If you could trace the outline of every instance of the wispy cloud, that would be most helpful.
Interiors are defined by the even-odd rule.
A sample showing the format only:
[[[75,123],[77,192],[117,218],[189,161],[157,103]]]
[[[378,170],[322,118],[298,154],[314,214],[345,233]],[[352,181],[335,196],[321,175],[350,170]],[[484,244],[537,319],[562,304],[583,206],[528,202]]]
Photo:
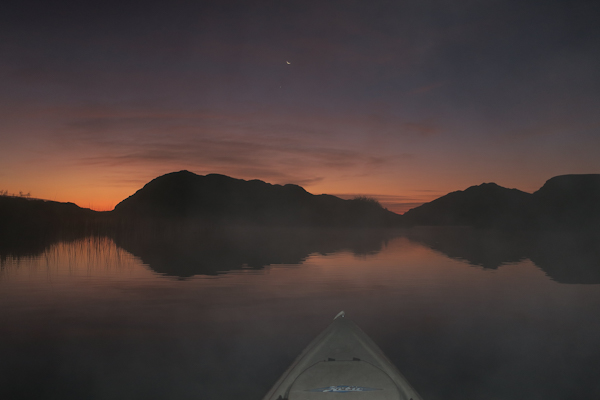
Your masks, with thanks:
[[[433,124],[425,122],[408,122],[403,124],[404,130],[408,132],[413,132],[421,136],[430,136],[435,135],[441,132],[441,129],[437,126]]]
[[[185,168],[207,173],[212,172],[227,173],[238,177],[266,179],[276,183],[314,184],[323,180],[326,174],[384,167],[390,160],[384,156],[347,148],[342,142],[337,146],[326,139],[316,140],[309,136],[280,133],[279,126],[225,118],[204,118],[193,115],[188,118],[167,116],[103,118],[84,118],[69,124],[58,136],[67,145],[83,147],[84,151],[72,161],[73,165],[98,168],[140,168],[157,167],[177,169]],[[289,125],[287,129],[295,132],[305,129],[301,126]],[[129,134],[119,134],[125,130]]]
[[[418,87],[411,92],[411,94],[422,94],[430,92],[442,86],[446,83],[442,82],[437,82],[439,83],[434,83]]]

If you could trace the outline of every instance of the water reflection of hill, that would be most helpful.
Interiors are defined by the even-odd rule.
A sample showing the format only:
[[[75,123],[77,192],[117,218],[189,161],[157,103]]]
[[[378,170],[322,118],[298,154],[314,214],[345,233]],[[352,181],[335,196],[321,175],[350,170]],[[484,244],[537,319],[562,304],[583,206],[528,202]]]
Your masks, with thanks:
[[[312,253],[330,253],[346,250],[353,251],[356,255],[377,253],[381,250],[386,240],[392,236],[393,231],[376,229],[344,229],[237,227],[214,227],[195,232],[151,231],[121,233],[114,238],[116,244],[139,258],[153,270],[162,274],[180,277],[189,277],[195,275],[214,275],[234,270],[249,269],[260,269],[271,264],[297,264],[302,262]]]
[[[404,234],[410,239],[421,243],[452,258],[464,260],[471,264],[494,270],[504,264],[516,262],[525,259],[530,259],[552,279],[561,283],[590,284],[600,284],[600,233],[594,232],[550,231],[530,231],[518,232],[476,229],[467,227],[425,227],[406,230]]]
[[[312,253],[333,253],[346,250],[358,255],[378,253],[389,238],[399,235],[399,231],[386,229],[294,228],[213,226],[209,228],[183,228],[170,225],[162,226],[150,225],[133,230],[104,231],[102,235],[112,238],[118,246],[138,257],[157,273],[184,278],[196,275],[213,275],[241,269],[260,269],[271,264],[300,264]],[[466,261],[470,264],[496,270],[504,264],[530,259],[552,279],[561,283],[590,284],[600,284],[600,232],[534,231],[508,231],[488,230],[465,227],[424,227],[401,230],[401,234],[409,239],[423,244],[452,258]],[[36,257],[55,243],[71,241],[88,236],[85,232],[53,231],[39,232],[30,234],[28,239],[0,240],[0,264],[5,258]]]

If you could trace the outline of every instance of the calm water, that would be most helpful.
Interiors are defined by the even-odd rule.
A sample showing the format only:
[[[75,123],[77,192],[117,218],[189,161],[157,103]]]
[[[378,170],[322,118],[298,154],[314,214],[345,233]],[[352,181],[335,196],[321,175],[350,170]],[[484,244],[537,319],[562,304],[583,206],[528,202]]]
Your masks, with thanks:
[[[56,241],[29,252],[3,250],[0,273],[0,399],[260,399],[295,357],[342,310],[369,334],[425,399],[533,399],[600,398],[600,258],[596,239],[566,234],[522,237],[460,230],[414,230],[395,235],[377,232],[248,232],[243,230],[198,238],[84,238],[67,242]]]

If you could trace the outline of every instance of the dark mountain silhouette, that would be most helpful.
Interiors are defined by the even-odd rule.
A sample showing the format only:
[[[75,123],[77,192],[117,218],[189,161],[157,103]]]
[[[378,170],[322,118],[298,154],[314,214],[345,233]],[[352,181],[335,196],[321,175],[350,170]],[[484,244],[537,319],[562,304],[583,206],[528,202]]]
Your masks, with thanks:
[[[151,181],[133,195],[119,203],[114,210],[114,216],[124,220],[153,220],[164,221],[171,220],[197,223],[281,226],[391,226],[397,223],[400,217],[396,214],[383,208],[375,201],[364,199],[345,200],[329,195],[313,195],[296,185],[274,185],[258,180],[247,181],[216,174],[202,176],[186,171],[179,171],[161,176]]]
[[[27,222],[36,222],[44,225],[47,227],[54,226],[58,223],[71,223],[76,220],[79,220],[81,216],[88,216],[97,215],[94,211],[82,208],[73,203],[66,203],[44,200],[10,196],[0,196],[0,224],[5,225],[10,225],[18,221],[27,230]]]
[[[408,211],[402,217],[403,223],[408,226],[465,226],[507,229],[600,229],[600,174],[589,174],[587,175],[565,175],[551,178],[539,190],[532,194],[513,189],[509,189],[490,183],[470,187],[466,190],[453,192]]]
[[[508,228],[521,226],[530,221],[532,206],[532,195],[516,189],[508,189],[493,183],[485,183],[478,186],[473,186],[463,191],[455,191],[430,202],[407,211],[403,216],[403,223],[410,225],[447,225],[454,226],[497,227]]]
[[[596,230],[600,227],[600,174],[558,176],[550,179],[535,193],[531,194],[489,183],[450,193],[435,200],[410,210],[401,216],[387,210],[375,201],[367,198],[345,200],[329,195],[313,195],[296,185],[275,185],[256,180],[247,181],[214,174],[200,176],[185,170],[160,176],[117,205],[112,212],[97,212],[66,203],[0,195],[0,245],[17,247],[24,240],[45,243],[58,235],[64,238],[71,238],[90,233],[110,235],[122,230],[179,229],[178,235],[206,225],[230,225],[300,227],[359,227],[432,226],[466,226],[486,228],[543,230],[547,229]]]
[[[110,212],[96,212],[73,204],[0,195],[0,257],[36,255],[52,243],[80,238],[91,234],[111,236],[119,246],[138,256],[156,272],[180,277],[221,273],[242,268],[260,268],[273,263],[299,263],[312,253],[349,249],[358,254],[378,252],[388,236],[399,232],[364,228],[394,226],[400,219],[407,225],[448,225],[444,227],[402,230],[407,236],[449,256],[486,268],[497,268],[505,264],[530,259],[556,281],[566,283],[600,283],[600,229],[600,175],[568,175],[552,178],[537,192],[530,194],[492,184],[484,184],[455,192],[411,210],[402,216],[391,213],[370,199],[346,200],[326,195],[313,195],[296,185],[272,185],[258,180],[246,181],[221,175],[198,176],[185,170],[156,178]]]
[[[583,174],[581,175],[564,175],[551,178],[537,191],[533,193],[539,224],[542,227],[550,227],[557,226],[569,228],[587,228],[600,227],[600,174]]]

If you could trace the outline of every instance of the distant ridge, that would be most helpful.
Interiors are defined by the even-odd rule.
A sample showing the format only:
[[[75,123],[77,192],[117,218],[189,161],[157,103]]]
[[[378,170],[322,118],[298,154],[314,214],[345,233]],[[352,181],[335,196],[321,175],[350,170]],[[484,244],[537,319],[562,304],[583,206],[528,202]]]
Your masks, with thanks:
[[[583,175],[564,175],[551,178],[539,190],[532,194],[515,189],[507,189],[492,182],[470,187],[465,190],[453,192],[408,211],[402,215],[402,223],[409,226],[467,226],[491,228],[514,228],[539,229],[556,228],[595,229],[600,228],[600,174],[587,174]]]
[[[200,175],[185,170],[171,173],[155,178],[134,194],[117,205],[113,213],[120,218],[129,219],[161,220],[174,219],[204,223],[294,226],[391,226],[398,223],[400,216],[383,208],[377,202],[366,199],[345,200],[329,195],[312,195],[298,185],[276,185],[257,180],[248,181],[217,174]]]
[[[13,248],[26,247],[34,243],[39,243],[41,247],[49,240],[59,235],[64,238],[90,233],[94,229],[104,224],[102,221],[106,213],[98,212],[80,207],[73,203],[65,203],[53,201],[10,196],[0,196],[0,250],[7,247]]]
[[[450,193],[399,215],[385,209],[376,200],[365,198],[346,200],[330,195],[312,195],[297,184],[278,185],[256,180],[243,180],[217,174],[199,175],[186,170],[162,175],[152,180],[134,194],[118,204],[113,211],[99,212],[79,207],[75,204],[0,195],[0,240],[6,243],[20,237],[45,237],[56,234],[111,233],[123,229],[144,229],[157,223],[178,226],[197,227],[217,224],[294,227],[366,227],[465,226],[500,229],[583,229],[600,230],[600,174],[562,175],[551,178],[537,191],[532,194],[515,189],[504,188],[494,183],[486,183]]]
[[[0,196],[0,226],[19,226],[24,230],[30,229],[29,222],[35,222],[37,227],[46,229],[50,229],[58,224],[73,224],[80,220],[82,216],[91,217],[99,213],[89,209],[82,208],[71,202],[66,203],[47,200],[10,196]]]
[[[490,226],[501,227],[512,227],[522,224],[531,208],[532,195],[516,189],[508,189],[493,183],[486,183],[476,186],[471,186],[465,190],[452,192],[435,200],[412,209],[403,214],[403,222],[410,225],[442,225],[486,227]]]

